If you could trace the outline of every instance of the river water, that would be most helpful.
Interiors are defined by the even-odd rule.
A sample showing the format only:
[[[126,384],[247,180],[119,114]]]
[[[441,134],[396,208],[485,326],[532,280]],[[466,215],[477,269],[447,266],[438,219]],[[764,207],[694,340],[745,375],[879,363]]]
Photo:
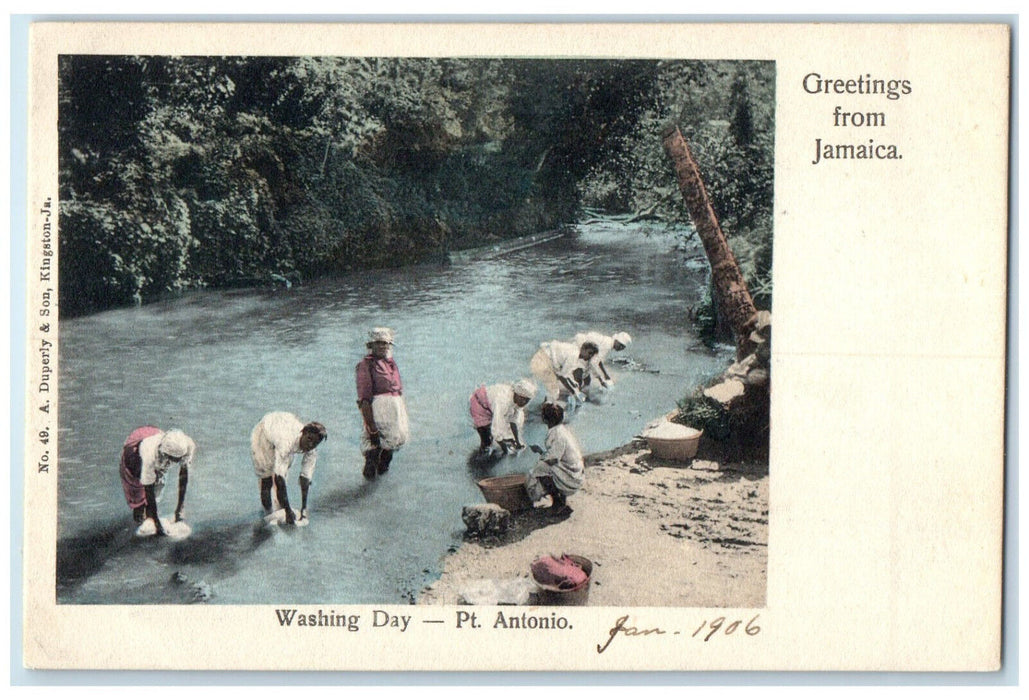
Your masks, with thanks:
[[[467,413],[468,397],[477,385],[529,376],[528,361],[542,340],[568,339],[580,330],[628,331],[635,341],[620,356],[633,359],[632,368],[615,366],[617,384],[601,404],[586,404],[569,421],[587,453],[621,446],[695,386],[724,369],[732,353],[728,348],[708,349],[691,334],[685,310],[700,300],[705,282],[704,266],[683,264],[700,249],[683,251],[679,235],[635,224],[603,223],[579,226],[569,236],[492,259],[353,274],[288,289],[205,291],[165,302],[62,321],[60,332],[60,375],[58,602],[87,604],[170,603],[188,601],[198,585],[212,604],[358,604],[407,602],[439,574],[442,557],[462,540],[461,505],[482,502],[476,479],[527,470],[536,458],[529,450],[485,468],[469,461],[479,442]],[[193,535],[182,541],[136,538],[117,475],[120,447],[132,428],[143,424],[182,428],[196,440],[199,455],[191,472],[185,513]],[[258,490],[249,454],[249,434],[263,413],[282,409],[326,425],[329,437],[321,446],[310,501],[311,525],[300,528],[263,527]],[[390,473],[372,483],[363,479],[352,368],[363,355],[367,329],[384,324],[397,330],[395,356],[402,373],[411,422],[412,441],[396,454]],[[543,444],[539,396],[528,407],[526,433],[529,443]],[[175,509],[175,470],[160,506],[162,516]],[[299,505],[298,466],[289,472],[290,497]],[[177,572],[189,585],[171,582]]]

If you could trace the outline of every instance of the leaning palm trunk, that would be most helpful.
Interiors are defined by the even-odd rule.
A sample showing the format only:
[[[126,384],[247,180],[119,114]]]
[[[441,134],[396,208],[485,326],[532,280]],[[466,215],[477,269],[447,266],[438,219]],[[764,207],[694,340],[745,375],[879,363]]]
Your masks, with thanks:
[[[721,314],[728,319],[736,338],[737,360],[715,382],[681,404],[680,422],[702,429],[722,445],[730,459],[737,459],[744,455],[767,455],[770,407],[771,314],[766,311],[757,312],[736,260],[718,223],[696,164],[678,127],[670,126],[663,134],[664,148],[674,164],[679,186],[688,208],[691,219],[703,244],[711,267],[714,291]],[[703,421],[694,410],[702,407]],[[711,444],[709,439],[700,449],[704,450]],[[716,414],[711,419],[711,408]]]
[[[696,163],[678,127],[673,125],[666,128],[663,134],[664,149],[673,162],[679,186],[687,206],[691,220],[704,246],[712,271],[712,280],[719,310],[728,319],[736,339],[738,348],[742,347],[750,332],[756,309],[737,262],[718,223]]]

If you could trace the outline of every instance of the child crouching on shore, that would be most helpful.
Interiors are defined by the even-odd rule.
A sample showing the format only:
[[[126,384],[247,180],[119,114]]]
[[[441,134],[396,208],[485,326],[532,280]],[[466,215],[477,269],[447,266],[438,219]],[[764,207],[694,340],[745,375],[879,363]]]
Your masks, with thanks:
[[[577,440],[567,426],[563,424],[564,411],[558,404],[544,403],[542,410],[542,417],[548,428],[544,451],[533,447],[542,454],[541,458],[528,474],[526,480],[526,490],[535,504],[549,494],[552,498],[552,510],[556,512],[571,510],[566,503],[566,499],[582,487],[584,480],[584,466],[582,452]]]

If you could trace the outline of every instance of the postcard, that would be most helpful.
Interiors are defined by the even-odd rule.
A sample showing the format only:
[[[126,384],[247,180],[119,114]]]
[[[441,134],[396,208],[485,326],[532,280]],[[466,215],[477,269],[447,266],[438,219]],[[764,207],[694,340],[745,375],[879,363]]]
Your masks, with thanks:
[[[24,429],[24,667],[31,669],[494,671],[757,670],[996,671],[1001,663],[1010,77],[1010,28],[1003,24],[358,23],[354,24],[39,22],[31,26],[28,214]]]

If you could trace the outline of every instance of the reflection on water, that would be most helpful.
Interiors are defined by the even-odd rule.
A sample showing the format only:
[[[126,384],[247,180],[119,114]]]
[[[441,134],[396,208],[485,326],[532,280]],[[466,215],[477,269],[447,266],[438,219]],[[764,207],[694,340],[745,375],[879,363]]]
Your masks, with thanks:
[[[467,398],[477,385],[528,376],[528,361],[542,340],[566,339],[583,330],[628,331],[635,340],[625,353],[650,372],[635,372],[614,367],[619,381],[603,405],[587,405],[570,422],[587,453],[613,448],[632,438],[649,420],[670,410],[692,387],[724,368],[726,359],[701,346],[686,325],[685,310],[701,298],[704,272],[684,270],[673,234],[644,235],[641,226],[592,225],[571,236],[493,260],[370,272],[317,281],[304,287],[200,293],[138,309],[123,309],[61,322],[58,600],[67,603],[184,602],[172,575],[210,585],[210,603],[403,603],[439,572],[441,556],[462,537],[461,505],[482,501],[476,479],[528,469],[537,457],[529,451],[485,465],[469,459],[479,442],[467,414]],[[134,540],[117,470],[121,443],[134,427],[148,423],[185,429],[198,443],[198,462],[190,477],[185,516],[194,533],[184,542]],[[330,437],[321,447],[311,495],[311,525],[294,529],[264,528],[249,452],[249,431],[270,410],[285,410],[326,425]],[[413,435],[386,476],[371,484],[361,477],[360,418],[355,403],[353,367],[363,354],[367,328],[386,324],[397,330],[395,354],[403,376]],[[530,405],[525,437],[531,443],[542,444],[546,429],[538,418],[539,398]],[[176,494],[169,488],[160,509],[170,514]],[[295,472],[290,475],[291,497],[300,499]]]

